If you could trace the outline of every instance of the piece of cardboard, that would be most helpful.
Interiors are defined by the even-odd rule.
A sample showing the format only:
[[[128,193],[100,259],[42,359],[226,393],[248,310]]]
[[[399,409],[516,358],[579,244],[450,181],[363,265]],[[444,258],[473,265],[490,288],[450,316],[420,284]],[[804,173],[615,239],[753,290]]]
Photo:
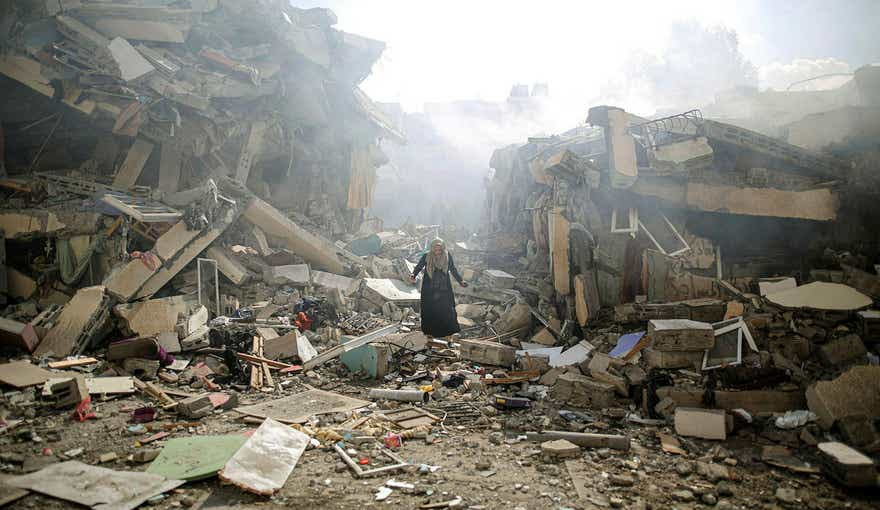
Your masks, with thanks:
[[[0,365],[0,383],[6,384],[18,388],[23,388],[42,384],[55,375],[53,373],[32,364],[28,361],[17,361]]]

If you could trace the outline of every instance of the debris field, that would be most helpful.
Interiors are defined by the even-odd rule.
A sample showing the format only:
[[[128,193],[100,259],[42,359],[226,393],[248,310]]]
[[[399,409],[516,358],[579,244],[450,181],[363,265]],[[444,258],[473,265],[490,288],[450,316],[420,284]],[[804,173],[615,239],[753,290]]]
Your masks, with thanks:
[[[382,144],[406,144],[406,134],[359,87],[385,49],[385,43],[339,30],[332,10],[292,8],[286,0],[30,0],[0,4],[0,166],[0,230],[0,506],[7,508],[306,508],[634,509],[877,508],[880,449],[880,257],[877,165],[880,67],[864,67],[840,93],[849,105],[796,122],[774,136],[703,116],[700,109],[649,120],[612,105],[585,107],[586,124],[556,136],[537,137],[494,151],[479,231],[448,225],[387,225],[369,214],[379,167],[389,163]],[[446,241],[467,286],[453,285],[460,333],[431,339],[420,331],[420,280],[409,282],[418,259],[438,236]],[[828,120],[850,134],[811,128]]]

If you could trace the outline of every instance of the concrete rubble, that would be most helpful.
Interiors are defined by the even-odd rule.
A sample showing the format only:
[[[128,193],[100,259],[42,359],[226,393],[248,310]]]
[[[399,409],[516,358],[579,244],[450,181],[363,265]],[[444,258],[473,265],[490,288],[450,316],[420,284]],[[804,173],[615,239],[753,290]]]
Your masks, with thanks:
[[[585,126],[494,151],[486,193],[485,224],[475,233],[450,225],[388,225],[370,215],[377,168],[387,162],[379,143],[406,144],[406,136],[359,87],[385,49],[384,43],[336,29],[336,15],[326,8],[299,9],[282,0],[62,0],[4,4],[0,58],[2,162],[0,225],[5,238],[0,281],[0,485],[27,507],[75,500],[80,481],[98,488],[81,503],[132,508],[144,502],[162,508],[263,504],[359,507],[378,499],[403,508],[527,508],[538,500],[557,508],[790,507],[807,493],[810,508],[875,506],[880,440],[880,322],[877,247],[871,150],[828,132],[834,151],[794,122],[787,140],[705,117],[698,109],[659,119],[640,119],[617,106],[590,107]],[[408,277],[435,237],[445,238],[468,287],[453,285],[460,332],[442,339],[420,333],[420,286]],[[144,486],[129,494],[117,480]]]

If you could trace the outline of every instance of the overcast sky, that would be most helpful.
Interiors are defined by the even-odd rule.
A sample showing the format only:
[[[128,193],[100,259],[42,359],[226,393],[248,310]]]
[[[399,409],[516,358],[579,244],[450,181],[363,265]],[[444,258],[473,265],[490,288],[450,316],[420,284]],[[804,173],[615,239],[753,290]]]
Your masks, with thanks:
[[[705,26],[723,25],[738,32],[742,54],[758,67],[763,86],[773,86],[817,72],[851,70],[867,63],[880,61],[880,0],[748,0],[730,1],[674,0],[663,2],[616,0],[601,2],[585,1],[447,0],[440,2],[417,0],[291,0],[299,7],[329,6],[339,17],[337,28],[385,41],[389,48],[362,87],[376,100],[402,103],[407,110],[418,111],[424,102],[474,98],[492,100],[504,99],[513,83],[549,82],[552,96],[582,100],[596,95],[603,84],[620,69],[621,63],[633,50],[662,54],[671,23],[692,19]]]

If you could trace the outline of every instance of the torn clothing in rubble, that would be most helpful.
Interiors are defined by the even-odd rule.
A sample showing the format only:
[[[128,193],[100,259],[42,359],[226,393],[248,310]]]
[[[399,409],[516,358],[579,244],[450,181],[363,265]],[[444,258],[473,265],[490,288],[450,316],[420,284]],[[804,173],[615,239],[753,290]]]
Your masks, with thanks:
[[[438,267],[434,267],[433,274],[428,275],[426,267],[428,254],[422,256],[414,269],[412,277],[415,278],[422,270],[426,268],[426,277],[422,282],[420,302],[421,310],[421,331],[427,335],[435,338],[447,336],[460,331],[455,308],[455,302],[449,275],[453,275],[460,285],[463,281],[455,266],[451,253],[447,253],[448,265],[445,271]]]

